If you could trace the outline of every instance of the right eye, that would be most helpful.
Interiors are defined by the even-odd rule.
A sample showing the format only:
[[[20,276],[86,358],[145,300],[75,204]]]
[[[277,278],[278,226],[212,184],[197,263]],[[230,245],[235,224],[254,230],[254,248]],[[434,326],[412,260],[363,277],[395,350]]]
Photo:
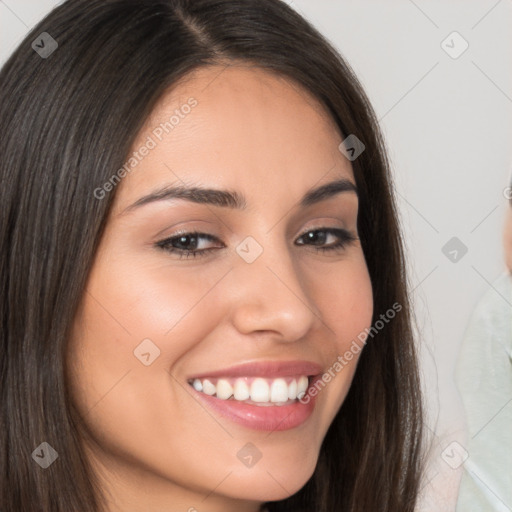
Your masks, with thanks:
[[[168,252],[176,254],[181,258],[185,258],[203,256],[214,250],[225,247],[223,243],[216,237],[209,234],[197,232],[185,232],[171,236],[158,242],[154,245]],[[216,242],[218,246],[204,248],[205,242]]]

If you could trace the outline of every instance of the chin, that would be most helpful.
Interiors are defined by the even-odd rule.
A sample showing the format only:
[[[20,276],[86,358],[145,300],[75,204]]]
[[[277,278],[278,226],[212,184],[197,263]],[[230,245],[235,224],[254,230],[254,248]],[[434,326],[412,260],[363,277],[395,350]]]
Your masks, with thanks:
[[[287,464],[277,467],[272,468],[268,466],[257,469],[257,466],[244,471],[237,470],[237,474],[233,473],[229,479],[231,488],[233,491],[233,496],[239,499],[259,501],[278,501],[286,499],[300,491],[312,476],[315,470],[316,464],[316,460],[309,462],[303,462],[299,464],[290,461],[293,459],[286,459]]]

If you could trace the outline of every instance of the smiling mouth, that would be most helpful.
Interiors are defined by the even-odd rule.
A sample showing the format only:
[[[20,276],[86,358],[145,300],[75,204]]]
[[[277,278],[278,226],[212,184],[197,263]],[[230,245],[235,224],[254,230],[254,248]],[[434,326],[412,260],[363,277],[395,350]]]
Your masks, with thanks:
[[[199,378],[191,379],[187,382],[197,391],[224,401],[236,401],[259,406],[276,406],[289,405],[299,401],[306,393],[311,381],[309,377],[305,375],[292,376],[272,378],[252,377]]]

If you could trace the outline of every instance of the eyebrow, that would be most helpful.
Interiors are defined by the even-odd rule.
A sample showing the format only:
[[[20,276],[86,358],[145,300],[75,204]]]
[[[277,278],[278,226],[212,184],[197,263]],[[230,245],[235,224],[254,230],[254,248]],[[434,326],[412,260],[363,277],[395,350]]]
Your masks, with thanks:
[[[188,187],[186,186],[172,186],[160,189],[142,197],[122,211],[122,215],[137,208],[154,202],[175,199],[180,199],[190,201],[196,203],[243,210],[246,208],[247,204],[245,197],[236,191],[228,190],[205,188],[197,186]],[[330,198],[340,193],[350,192],[358,194],[358,190],[354,183],[347,179],[340,179],[309,190],[300,201],[300,207],[307,207]]]

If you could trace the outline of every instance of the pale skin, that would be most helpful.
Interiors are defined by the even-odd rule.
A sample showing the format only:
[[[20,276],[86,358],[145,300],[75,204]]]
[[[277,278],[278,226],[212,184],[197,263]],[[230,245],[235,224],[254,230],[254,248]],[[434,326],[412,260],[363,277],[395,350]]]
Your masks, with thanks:
[[[506,266],[508,271],[512,273],[512,205],[509,204],[507,208],[503,231],[503,239],[504,257]]]
[[[337,148],[343,138],[327,113],[309,94],[282,78],[252,66],[233,65],[201,68],[168,92],[160,101],[138,136],[133,149],[140,147],[155,128],[191,97],[198,101],[192,111],[143,158],[134,171],[122,180],[91,272],[70,343],[69,358],[75,401],[94,440],[86,448],[109,499],[109,512],[257,512],[265,501],[281,500],[298,491],[312,475],[324,436],[347,394],[357,363],[358,355],[318,394],[314,413],[299,427],[273,433],[249,429],[203,407],[193,396],[186,377],[252,361],[309,360],[329,368],[371,322],[373,309],[372,288],[357,230],[358,198],[353,191],[340,192],[304,208],[298,203],[309,190],[342,178],[355,184],[351,164]],[[172,185],[190,185],[235,191],[246,199],[244,210],[174,199],[156,201],[126,210],[130,205],[151,192]],[[183,231],[196,231],[214,236],[218,241],[200,239],[198,249],[214,248],[207,255],[182,258],[154,244]],[[234,249],[249,235],[264,249],[261,255],[249,265]],[[158,347],[161,355],[147,367],[134,356],[134,349],[146,338]],[[249,469],[237,457],[237,452],[249,441],[263,454],[258,463]],[[322,252],[316,248],[334,245],[340,238],[328,228],[344,229],[356,238],[340,248]],[[304,234],[320,229],[320,241],[304,243]]]

